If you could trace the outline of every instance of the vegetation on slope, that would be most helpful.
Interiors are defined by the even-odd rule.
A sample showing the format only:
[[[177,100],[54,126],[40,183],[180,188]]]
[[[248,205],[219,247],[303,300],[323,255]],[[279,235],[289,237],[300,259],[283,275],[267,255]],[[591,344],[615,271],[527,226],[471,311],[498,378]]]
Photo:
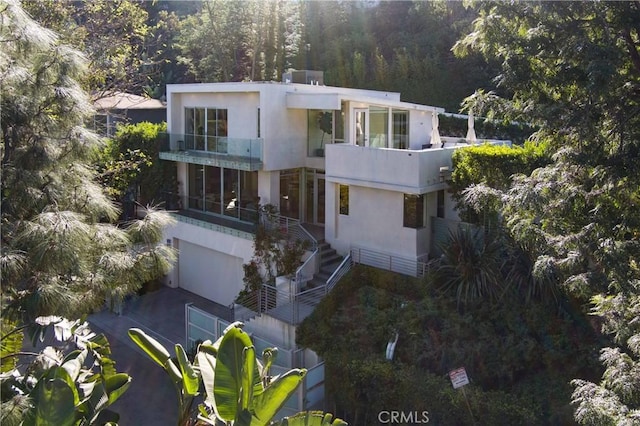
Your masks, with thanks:
[[[335,406],[330,409],[354,425],[366,425],[376,421],[377,411],[386,407],[408,411],[428,411],[434,424],[451,425],[473,424],[462,393],[453,389],[447,375],[450,370],[464,366],[472,382],[465,390],[476,422],[483,424],[558,424],[572,421],[570,380],[580,374],[598,377],[597,352],[593,349],[598,337],[588,319],[567,302],[559,306],[510,295],[494,302],[484,299],[470,301],[462,306],[458,302],[455,291],[436,291],[434,283],[358,265],[351,271],[298,329],[298,343],[316,351],[326,362],[327,393]],[[393,361],[385,359],[385,347],[398,331],[399,337]]]

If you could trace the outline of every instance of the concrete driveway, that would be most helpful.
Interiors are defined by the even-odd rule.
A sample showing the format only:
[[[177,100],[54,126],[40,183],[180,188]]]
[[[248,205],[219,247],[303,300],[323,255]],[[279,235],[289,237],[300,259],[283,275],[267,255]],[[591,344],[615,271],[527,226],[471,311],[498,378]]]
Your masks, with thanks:
[[[132,376],[132,383],[127,392],[112,406],[113,410],[120,413],[120,426],[173,425],[177,424],[177,397],[173,385],[164,370],[148,358],[129,338],[127,332],[132,327],[140,328],[158,340],[173,354],[176,342],[185,345],[185,303],[192,303],[197,307],[227,320],[231,320],[232,312],[228,308],[181,289],[164,287],[156,291],[126,302],[121,316],[106,310],[92,315],[88,319],[94,331],[104,333],[110,342],[113,358],[116,362],[116,371],[125,372]]]

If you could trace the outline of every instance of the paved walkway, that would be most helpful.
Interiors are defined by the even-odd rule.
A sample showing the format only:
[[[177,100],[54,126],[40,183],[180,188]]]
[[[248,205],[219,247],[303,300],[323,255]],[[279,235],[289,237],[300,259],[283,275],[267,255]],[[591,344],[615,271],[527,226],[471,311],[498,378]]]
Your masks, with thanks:
[[[177,421],[177,397],[173,386],[167,374],[144,354],[129,338],[127,332],[132,327],[140,328],[157,339],[173,354],[175,343],[185,344],[185,303],[192,303],[199,308],[227,320],[231,320],[232,312],[228,308],[181,289],[163,287],[156,291],[126,302],[122,314],[118,315],[105,310],[90,316],[88,320],[94,331],[104,333],[109,340],[112,351],[112,357],[116,362],[116,371],[129,373],[133,379],[130,388],[111,408],[121,415],[119,425],[123,426],[166,425],[175,425]]]

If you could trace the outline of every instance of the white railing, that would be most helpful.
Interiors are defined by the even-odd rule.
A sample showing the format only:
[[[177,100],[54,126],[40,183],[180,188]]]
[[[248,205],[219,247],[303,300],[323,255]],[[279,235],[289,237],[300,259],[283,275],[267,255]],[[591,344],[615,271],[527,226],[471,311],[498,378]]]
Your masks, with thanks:
[[[351,251],[351,255],[353,262],[370,266],[410,276],[419,277],[424,276],[429,269],[433,266],[433,262],[425,262],[414,259],[409,259],[397,256],[359,247],[352,247]]]
[[[312,279],[318,268],[318,261],[320,249],[316,248],[309,257],[305,261],[296,271],[295,278],[296,282],[300,287],[303,283]]]
[[[328,294],[335,286],[342,277],[352,268],[353,264],[351,254],[348,254],[343,260],[338,267],[328,279],[325,285],[325,294]]]

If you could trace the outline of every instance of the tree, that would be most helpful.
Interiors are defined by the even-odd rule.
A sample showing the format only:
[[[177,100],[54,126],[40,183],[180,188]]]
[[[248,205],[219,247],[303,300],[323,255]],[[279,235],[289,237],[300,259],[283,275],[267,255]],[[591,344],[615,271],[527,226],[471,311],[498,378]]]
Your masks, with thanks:
[[[281,375],[274,377],[270,375],[270,368],[277,355],[277,348],[264,349],[261,362],[256,358],[255,349],[248,334],[242,330],[242,323],[236,322],[227,327],[220,338],[214,343],[207,341],[200,344],[196,352],[194,364],[189,361],[183,348],[178,343],[175,347],[178,365],[172,360],[169,352],[158,342],[139,329],[130,329],[129,334],[132,339],[150,358],[164,369],[171,377],[179,396],[180,414],[179,425],[191,424],[193,414],[192,405],[195,397],[204,389],[204,403],[199,408],[198,420],[211,425],[222,423],[231,426],[253,425],[254,426],[280,424],[286,425],[329,424],[337,426],[347,424],[339,420],[331,422],[331,415],[324,415],[320,418],[307,414],[284,420],[280,423],[272,423],[273,419],[302,382],[306,373],[305,369],[293,369]]]
[[[202,82],[223,81],[264,80],[278,79],[291,64],[298,47],[299,20],[296,3],[283,1],[266,2],[256,1],[234,1],[209,0],[203,3],[202,12],[187,18],[178,37],[178,44],[182,54],[179,61],[187,65],[197,80]]]
[[[163,162],[159,160],[159,153],[163,146],[166,129],[166,123],[158,124],[144,122],[136,124],[119,126],[114,137],[106,141],[105,145],[98,150],[96,157],[93,161],[97,170],[100,181],[114,198],[124,203],[135,201],[142,205],[155,205],[177,191],[175,163],[169,162]],[[136,199],[129,201],[125,200],[127,195],[134,195]]]
[[[2,292],[3,320],[15,320],[20,325],[29,323],[39,316],[56,315],[75,319],[102,306],[107,298],[120,299],[138,289],[142,284],[163,274],[170,268],[174,255],[171,249],[160,243],[163,228],[172,220],[166,213],[149,210],[143,219],[117,225],[113,223],[119,212],[95,179],[95,171],[88,165],[89,156],[101,139],[83,126],[92,109],[87,95],[79,86],[87,62],[80,53],[60,43],[57,35],[32,21],[15,0],[3,0],[0,4],[0,77],[3,82],[1,87],[2,175]]]
[[[87,323],[80,321],[70,321],[54,316],[40,318],[27,328],[32,338],[32,345],[41,342],[49,331],[53,331],[56,340],[65,346],[58,347],[48,346],[39,352],[32,352],[22,349],[22,338],[7,344],[13,336],[19,336],[24,328],[18,328],[1,334],[3,374],[0,378],[1,394],[0,420],[3,425],[53,425],[57,426],[99,424],[118,421],[118,414],[107,409],[128,390],[131,379],[126,373],[117,373],[108,342],[104,335],[98,335],[90,330]],[[3,368],[11,364],[13,368]]]
[[[157,28],[152,28],[148,22],[148,15],[140,2],[129,0],[63,1],[56,0],[26,0],[24,4],[27,11],[44,26],[57,32],[63,42],[87,54],[89,72],[78,78],[85,90],[89,91],[93,100],[106,96],[115,91],[131,92],[141,94],[144,88],[153,84],[151,79],[156,77],[157,67],[157,48],[153,45],[155,41],[152,36]]]
[[[599,384],[575,379],[576,420],[583,424],[617,424],[637,422],[640,415],[640,384],[637,379],[640,362],[640,324],[638,307],[640,303],[640,269],[637,264],[640,253],[640,216],[637,206],[640,199],[640,96],[640,5],[636,2],[531,3],[486,3],[481,6],[481,14],[474,24],[474,30],[456,45],[457,52],[475,51],[503,61],[497,93],[477,93],[467,102],[477,112],[483,108],[511,119],[527,121],[540,126],[537,138],[549,141],[555,153],[552,164],[516,178],[511,188],[499,194],[505,224],[513,236],[529,248],[536,275],[556,276],[558,284],[580,300],[591,302],[592,312],[602,317],[603,332],[611,336],[616,347],[601,350],[606,370]],[[488,188],[480,186],[468,189],[468,199],[479,206]]]

